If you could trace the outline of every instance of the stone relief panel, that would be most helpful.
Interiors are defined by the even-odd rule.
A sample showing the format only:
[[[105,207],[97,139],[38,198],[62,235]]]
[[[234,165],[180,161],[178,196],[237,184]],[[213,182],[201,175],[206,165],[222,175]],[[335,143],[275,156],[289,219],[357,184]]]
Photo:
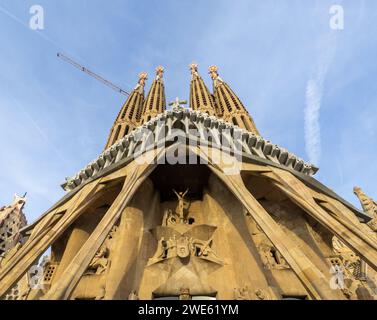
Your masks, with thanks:
[[[117,230],[117,226],[114,226],[111,230],[109,234],[102,245],[96,253],[89,265],[84,275],[101,274],[106,273],[104,272],[108,269],[110,262],[109,258],[111,247],[112,249],[112,244],[114,236]]]
[[[213,269],[212,265],[216,265],[220,268],[224,263],[223,259],[215,252],[213,236],[217,228],[216,226],[196,223],[194,217],[190,216],[190,201],[185,199],[188,189],[183,192],[173,191],[177,198],[177,205],[175,210],[170,209],[166,209],[162,221],[162,225],[155,227],[151,231],[157,241],[157,247],[153,256],[148,260],[147,267],[157,266],[159,264],[165,264],[169,273],[168,277],[165,283],[155,290],[154,294],[173,294],[181,299],[194,294],[213,294],[214,291],[206,285],[206,274]],[[181,294],[184,290],[188,294]]]
[[[368,274],[366,263],[359,258],[351,249],[338,238],[335,235],[332,240],[333,250],[333,255],[327,259],[333,268],[331,270],[334,276],[335,285],[342,291],[346,298],[351,300],[358,299],[377,299],[377,286],[376,279],[371,278]]]
[[[77,300],[101,300],[105,297],[106,291],[106,276],[109,269],[111,265],[111,254],[114,243],[114,238],[116,234],[118,226],[116,224],[111,230],[103,243],[89,264],[87,269],[84,273],[74,292],[73,293],[71,298]]]
[[[222,265],[223,261],[215,252],[212,248],[213,241],[212,236],[216,229],[216,226],[202,225],[196,226],[187,226],[187,228],[180,228],[180,230],[165,226],[160,226],[155,229],[154,233],[158,241],[157,249],[153,257],[150,258],[148,262],[148,266],[164,261],[168,259],[177,257],[183,259],[190,257],[196,257],[215,263]]]

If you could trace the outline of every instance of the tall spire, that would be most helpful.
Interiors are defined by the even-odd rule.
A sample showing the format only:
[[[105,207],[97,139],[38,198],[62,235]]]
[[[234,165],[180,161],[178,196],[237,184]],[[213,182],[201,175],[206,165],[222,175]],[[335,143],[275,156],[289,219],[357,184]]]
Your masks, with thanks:
[[[195,62],[189,65],[191,72],[190,95],[190,108],[193,110],[199,110],[207,113],[210,115],[216,115],[216,108],[213,97],[204,82],[202,78],[198,73],[198,66]]]
[[[144,101],[144,86],[147,79],[147,73],[141,72],[139,75],[139,79],[137,84],[127,99],[119,113],[114,123],[109,136],[105,149],[109,148],[112,145],[117,141],[129,133],[135,128],[137,127],[140,120],[143,105]]]
[[[217,66],[210,66],[208,70],[213,82],[215,101],[218,107],[220,112],[218,116],[223,118],[225,121],[230,122],[258,135],[259,133],[253,120],[246,109],[243,104],[227,83],[222,80],[219,76]]]
[[[141,118],[141,123],[144,123],[148,121],[152,118],[165,111],[166,107],[166,102],[164,84],[162,79],[163,77],[164,69],[161,65],[156,68],[156,77],[152,84],[147,97],[144,104],[143,111]]]

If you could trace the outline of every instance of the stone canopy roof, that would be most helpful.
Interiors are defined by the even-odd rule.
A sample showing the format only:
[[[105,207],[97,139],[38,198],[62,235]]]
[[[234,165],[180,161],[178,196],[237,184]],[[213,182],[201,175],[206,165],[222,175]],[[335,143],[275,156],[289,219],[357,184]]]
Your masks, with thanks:
[[[91,162],[83,169],[71,178],[66,178],[66,182],[62,184],[63,189],[67,191],[73,190],[91,178],[100,174],[105,168],[133,155],[138,151],[143,143],[144,145],[142,150],[149,150],[161,143],[161,139],[154,138],[149,145],[145,145],[147,136],[152,134],[155,138],[161,136],[162,131],[166,133],[164,141],[169,141],[173,130],[179,129],[186,134],[189,139],[196,139],[199,143],[208,145],[214,148],[231,148],[242,156],[242,161],[247,161],[248,157],[260,159],[264,164],[276,165],[310,176],[317,172],[318,168],[311,164],[307,163],[303,160],[285,149],[257,135],[237,126],[216,117],[200,111],[181,108],[174,108],[171,110],[167,110],[140,126],[117,142],[100,154],[98,158]],[[199,133],[197,137],[193,136],[190,130],[195,130]],[[212,138],[207,140],[208,132]]]
[[[67,179],[61,186],[67,193],[63,198],[32,224],[22,229],[22,233],[27,234],[44,215],[64,202],[81,189],[84,185],[101,176],[125,166],[144,152],[160,146],[169,141],[173,142],[174,134],[170,133],[173,129],[178,129],[188,140],[195,139],[214,148],[219,148],[221,143],[229,145],[235,140],[240,140],[241,146],[239,154],[244,162],[253,162],[281,168],[288,170],[309,185],[340,201],[354,212],[361,221],[369,221],[371,217],[358,209],[327,187],[312,177],[319,169],[313,165],[305,162],[297,156],[261,137],[237,126],[220,119],[197,110],[186,109],[178,107],[159,114],[134,130],[107,149],[74,176]],[[196,129],[200,132],[207,130],[211,132],[215,141],[210,141],[188,134],[189,129]],[[145,135],[152,134],[159,137],[161,131],[168,132],[164,140],[154,139],[150,145]],[[216,139],[228,129],[229,134],[225,134],[225,139]]]

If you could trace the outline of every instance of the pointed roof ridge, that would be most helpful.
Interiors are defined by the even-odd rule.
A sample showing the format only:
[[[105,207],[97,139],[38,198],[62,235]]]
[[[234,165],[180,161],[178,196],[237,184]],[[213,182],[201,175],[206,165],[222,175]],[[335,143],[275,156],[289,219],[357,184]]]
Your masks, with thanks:
[[[300,173],[306,176],[310,176],[314,174],[318,171],[317,167],[309,163],[305,162],[300,158],[281,147],[270,142],[262,137],[224,120],[224,119],[209,115],[199,110],[182,109],[180,110],[166,110],[151,119],[137,128],[132,132],[122,138],[109,148],[105,150],[93,161],[71,178],[66,178],[66,181],[61,185],[64,190],[71,191],[95,175],[97,176],[101,171],[109,166],[114,166],[117,162],[121,162],[133,152],[135,144],[129,144],[148,127],[158,136],[155,130],[159,130],[165,121],[171,127],[176,119],[180,120],[188,128],[192,125],[197,126],[200,124],[207,128],[212,128],[221,134],[222,130],[230,129],[232,138],[236,139],[240,138],[245,139],[245,145],[242,152],[246,157],[250,157],[259,158],[272,164],[276,164],[294,172]],[[183,120],[187,118],[187,122]],[[241,133],[241,137],[237,136]],[[156,143],[154,139],[151,140]]]

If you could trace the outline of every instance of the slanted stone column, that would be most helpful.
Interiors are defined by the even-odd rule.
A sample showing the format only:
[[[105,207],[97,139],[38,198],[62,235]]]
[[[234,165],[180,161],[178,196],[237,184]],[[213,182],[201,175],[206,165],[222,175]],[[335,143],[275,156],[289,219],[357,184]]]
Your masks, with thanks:
[[[91,233],[94,229],[102,216],[106,211],[105,209],[102,209],[94,211],[90,211],[78,219],[80,220],[76,223],[68,239],[67,244],[61,260],[54,276],[55,279],[59,279],[62,274],[64,274],[65,269],[89,237]]]
[[[287,195],[291,200],[299,206],[307,213],[320,223],[339,238],[354,251],[374,269],[377,270],[377,255],[376,251],[377,247],[377,241],[368,234],[364,232],[362,232],[358,226],[348,219],[346,219],[340,215],[330,215],[315,202],[313,197],[306,185],[299,180],[290,173],[284,170],[270,167],[274,174],[267,173],[262,175],[270,177],[273,181],[274,185]]]
[[[231,257],[222,268],[227,270],[222,272],[228,272],[227,281],[212,284],[218,291],[218,299],[273,300],[281,298],[273,284],[268,281],[265,274],[258,251],[250,235],[248,224],[245,219],[245,211],[242,204],[238,200],[223,183],[223,182],[212,173],[209,180],[209,189],[203,200],[204,203],[206,223],[217,226],[215,241],[221,251],[219,252],[220,256]],[[242,257],[242,263],[239,263],[239,257]],[[229,286],[237,284],[235,288]]]
[[[134,268],[139,257],[140,247],[144,229],[145,214],[149,211],[150,207],[153,202],[154,189],[151,180],[147,179],[142,185],[129,204],[122,213],[118,230],[116,236],[116,243],[114,251],[110,253],[110,258],[111,264],[106,284],[106,290],[105,299],[128,299],[129,294],[133,291],[133,287],[135,271]]]

